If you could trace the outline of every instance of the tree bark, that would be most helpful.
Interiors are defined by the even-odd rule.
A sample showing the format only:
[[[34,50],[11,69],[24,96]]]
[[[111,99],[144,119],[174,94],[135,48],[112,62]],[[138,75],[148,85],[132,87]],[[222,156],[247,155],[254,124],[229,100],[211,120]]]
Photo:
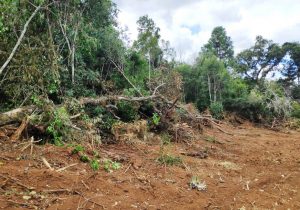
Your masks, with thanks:
[[[19,122],[23,121],[24,118],[28,115],[32,114],[33,112],[36,108],[36,106],[26,106],[24,107],[18,108],[4,113],[0,113],[0,126],[1,126],[15,122]]]
[[[210,103],[212,102],[211,87],[211,82],[209,74],[208,76],[208,89],[209,93]]]

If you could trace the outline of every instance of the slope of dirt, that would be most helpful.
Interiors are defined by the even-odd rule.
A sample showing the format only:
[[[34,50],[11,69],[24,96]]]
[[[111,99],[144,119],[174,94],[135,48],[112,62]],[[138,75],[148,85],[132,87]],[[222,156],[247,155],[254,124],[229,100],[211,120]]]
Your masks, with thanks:
[[[295,131],[285,132],[277,132],[255,127],[245,124],[237,128],[225,126],[225,129],[235,135],[229,135],[213,130],[206,130],[204,134],[189,145],[185,144],[175,144],[169,148],[169,152],[182,158],[183,164],[179,166],[171,166],[159,165],[156,160],[159,156],[160,147],[156,144],[114,145],[102,145],[98,150],[101,157],[108,157],[123,163],[121,169],[108,174],[102,167],[94,173],[88,164],[80,162],[77,155],[72,155],[68,147],[59,148],[51,145],[34,146],[30,155],[30,147],[22,151],[25,145],[14,144],[7,140],[0,140],[0,209],[59,209],[63,210],[86,209],[243,209],[300,209],[300,133]],[[205,181],[208,189],[201,191],[189,188],[189,182],[193,176],[197,176],[200,180]],[[48,169],[42,161],[42,156],[46,159],[54,170]],[[58,173],[56,170],[71,165],[72,166]],[[193,157],[184,154],[201,154]]]

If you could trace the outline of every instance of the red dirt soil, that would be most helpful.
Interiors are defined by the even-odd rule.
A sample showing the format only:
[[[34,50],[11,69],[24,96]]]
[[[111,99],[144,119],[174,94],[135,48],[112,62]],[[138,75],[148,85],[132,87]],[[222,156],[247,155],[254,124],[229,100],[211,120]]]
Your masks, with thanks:
[[[173,154],[182,158],[184,164],[177,166],[158,165],[157,159],[159,155],[160,148],[158,144],[150,143],[140,143],[132,145],[121,144],[111,145],[102,145],[97,149],[101,157],[107,157],[123,163],[121,169],[108,173],[101,166],[97,173],[93,171],[88,164],[80,162],[78,155],[72,155],[69,147],[56,147],[52,145],[33,146],[33,154],[30,154],[30,147],[22,151],[27,144],[13,143],[8,140],[0,140],[0,209],[47,209],[51,210],[98,209],[237,209],[300,209],[300,133],[295,131],[279,132],[254,127],[248,124],[244,124],[238,127],[224,126],[225,130],[235,135],[231,136],[215,130],[205,129],[204,134],[190,144],[180,143],[173,144],[168,150]],[[207,189],[203,191],[189,188],[189,182],[193,176],[197,176],[201,180],[206,182]],[[208,153],[208,158],[191,157],[182,154],[197,152]],[[55,170],[48,169],[41,159],[43,156]],[[77,164],[60,172],[56,170],[75,163]]]

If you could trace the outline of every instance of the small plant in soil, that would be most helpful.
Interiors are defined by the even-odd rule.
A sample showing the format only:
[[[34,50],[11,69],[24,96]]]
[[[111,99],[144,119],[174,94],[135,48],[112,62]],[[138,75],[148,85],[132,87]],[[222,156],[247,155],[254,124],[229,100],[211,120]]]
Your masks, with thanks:
[[[76,147],[72,150],[72,154],[78,154],[79,152],[83,152],[84,151],[84,147],[80,145],[76,145],[78,146],[74,146]]]
[[[93,151],[93,156],[96,158],[100,158],[100,155],[98,151]]]
[[[199,191],[205,191],[207,190],[207,186],[205,182],[206,181],[200,181],[198,177],[197,176],[193,176],[189,184],[190,188],[193,189],[197,189]]]
[[[158,126],[160,122],[160,116],[156,113],[154,113],[152,117],[152,121],[155,126]]]
[[[204,139],[204,140],[209,142],[212,143],[219,143],[217,139],[215,138],[217,137],[211,136],[206,136]]]
[[[213,136],[209,136],[205,137],[205,140],[211,143],[216,143],[217,141],[215,137]]]
[[[97,159],[93,159],[90,163],[91,168],[95,171],[99,170],[100,169],[100,165],[98,160]]]
[[[167,133],[163,133],[161,136],[161,144],[164,145],[170,145],[171,143],[171,136]]]
[[[90,160],[88,156],[84,154],[83,153],[80,157],[80,161],[85,162],[83,163],[88,163]]]
[[[167,154],[161,154],[159,158],[156,160],[161,164],[162,164],[170,166],[177,165],[181,165],[182,163],[182,159],[179,157]]]
[[[114,161],[112,161],[108,159],[109,160],[105,160],[104,163],[104,169],[105,171],[110,173],[114,171],[115,170],[117,170],[121,168],[121,163]]]

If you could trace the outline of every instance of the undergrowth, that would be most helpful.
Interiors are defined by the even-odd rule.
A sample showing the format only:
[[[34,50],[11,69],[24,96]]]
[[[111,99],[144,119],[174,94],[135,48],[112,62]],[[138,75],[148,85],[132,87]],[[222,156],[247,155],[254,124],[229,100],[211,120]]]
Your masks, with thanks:
[[[182,159],[180,157],[171,155],[169,154],[162,154],[162,156],[161,154],[157,160],[160,164],[171,166],[175,165],[177,166],[182,164]]]

